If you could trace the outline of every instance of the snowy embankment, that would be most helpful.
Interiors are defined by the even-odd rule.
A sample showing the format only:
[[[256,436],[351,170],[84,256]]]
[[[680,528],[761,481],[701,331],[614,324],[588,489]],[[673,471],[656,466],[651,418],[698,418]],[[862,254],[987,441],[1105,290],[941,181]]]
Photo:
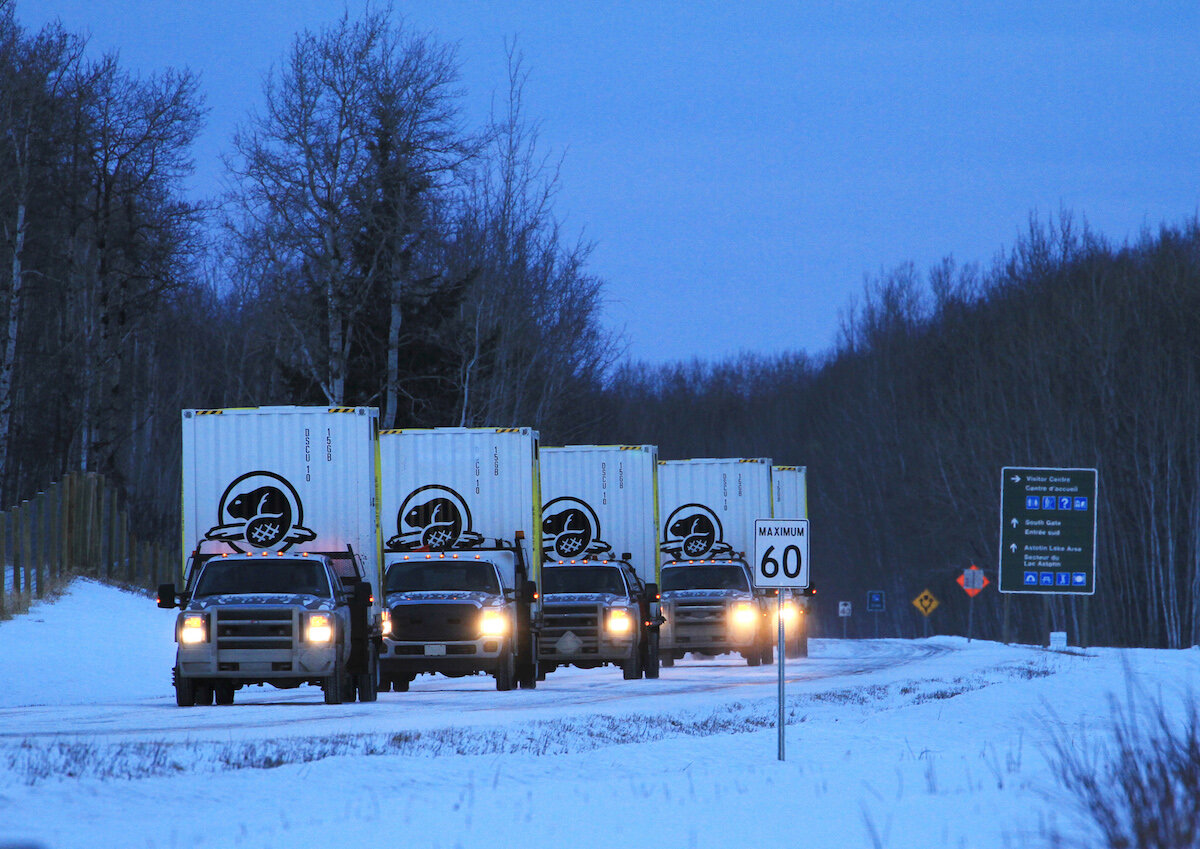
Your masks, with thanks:
[[[1132,685],[1175,701],[1187,683],[1200,680],[1200,652],[1092,650],[1062,654],[962,639],[813,641],[811,658],[788,662],[787,761],[776,760],[776,668],[751,668],[731,660],[684,661],[655,681],[624,682],[613,669],[555,672],[534,691],[496,692],[487,678],[419,678],[409,694],[383,694],[377,704],[324,706],[316,688],[242,690],[234,707],[176,708],[170,686],[174,612],[157,609],[150,599],[78,580],[64,596],[0,627],[0,843],[26,841],[46,847],[284,846],[332,840],[353,845],[397,841],[416,846],[608,847],[622,845],[795,847],[995,847],[1036,845],[1054,829],[1082,838],[1069,799],[1057,790],[1047,759],[1048,745],[1060,738],[1095,747],[1104,739],[1111,701]]]

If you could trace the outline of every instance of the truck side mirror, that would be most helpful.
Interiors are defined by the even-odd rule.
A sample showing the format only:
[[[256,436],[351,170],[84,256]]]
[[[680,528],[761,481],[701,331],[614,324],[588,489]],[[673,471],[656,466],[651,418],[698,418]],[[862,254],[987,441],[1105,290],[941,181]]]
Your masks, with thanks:
[[[522,586],[522,601],[526,604],[533,604],[537,596],[536,582],[529,580],[525,580]]]
[[[174,609],[177,605],[176,587],[173,583],[158,585],[157,602],[158,607],[166,609]]]
[[[661,600],[661,598],[658,585],[654,582],[650,582],[645,585],[647,598],[649,602],[653,603]]]
[[[353,586],[352,593],[352,597],[354,605],[366,607],[370,605],[371,601],[371,589],[370,585],[364,582],[356,582]]]

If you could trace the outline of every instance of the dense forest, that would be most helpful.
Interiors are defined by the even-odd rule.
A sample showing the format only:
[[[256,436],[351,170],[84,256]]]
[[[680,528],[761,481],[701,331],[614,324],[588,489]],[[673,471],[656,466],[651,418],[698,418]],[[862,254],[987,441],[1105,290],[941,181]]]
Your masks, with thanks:
[[[965,633],[969,603],[953,578],[972,562],[996,575],[1001,466],[1096,467],[1099,471],[1098,592],[1089,600],[1005,598],[990,589],[974,602],[974,634],[998,639],[1005,607],[1016,639],[1039,640],[1053,626],[1098,643],[1178,647],[1200,643],[1200,224],[1189,222],[1146,233],[1134,244],[1113,246],[1063,213],[1054,222],[1033,222],[1015,247],[986,268],[945,263],[925,273],[906,265],[867,282],[832,351],[652,367],[623,360],[622,342],[599,323],[604,283],[588,270],[590,245],[563,232],[555,211],[556,172],[521,101],[526,74],[515,51],[509,58],[508,98],[484,126],[466,125],[454,51],[383,10],[296,36],[227,149],[228,193],[199,201],[184,190],[205,108],[197,79],[185,69],[134,76],[63,26],[25,30],[11,0],[0,0],[0,490],[4,504],[16,504],[71,471],[99,471],[120,487],[142,534],[168,541],[177,538],[180,408],[286,404],[375,405],[388,426],[479,425],[537,427],[544,442],[657,443],[662,457],[760,456],[807,467],[818,624],[834,634],[837,600],[864,601],[867,589],[885,589],[889,608],[878,622],[856,615],[852,634],[917,635],[926,623],[909,601],[927,587],[943,602],[930,621],[935,632]]]

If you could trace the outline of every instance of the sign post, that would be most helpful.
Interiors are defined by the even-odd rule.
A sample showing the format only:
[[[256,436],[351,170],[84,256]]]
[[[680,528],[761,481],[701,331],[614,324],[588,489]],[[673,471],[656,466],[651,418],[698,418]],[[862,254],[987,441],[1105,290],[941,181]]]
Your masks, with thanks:
[[[839,601],[839,616],[841,619],[843,627],[843,639],[847,639],[847,626],[848,620],[852,614],[852,603],[848,601]]]
[[[885,595],[884,591],[878,590],[873,590],[867,592],[867,603],[866,610],[873,614],[874,622],[874,635],[877,640],[879,636],[879,614],[883,612],[885,608]]]
[[[804,590],[810,586],[809,554],[809,523],[807,519],[756,519],[755,524],[755,587],[760,588],[776,588],[777,598],[778,646],[778,760],[785,761],[785,654],[784,589]]]
[[[973,627],[973,606],[975,597],[991,582],[976,565],[972,564],[969,568],[965,570],[956,580],[970,598],[968,621],[967,642],[971,642]]]

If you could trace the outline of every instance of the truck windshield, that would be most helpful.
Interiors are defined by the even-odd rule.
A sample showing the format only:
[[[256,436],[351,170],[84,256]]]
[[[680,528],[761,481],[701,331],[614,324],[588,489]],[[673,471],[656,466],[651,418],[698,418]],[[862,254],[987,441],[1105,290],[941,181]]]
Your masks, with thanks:
[[[205,565],[196,585],[194,597],[245,594],[306,594],[329,599],[332,593],[323,562],[308,559],[228,560],[221,558],[211,560]]]
[[[438,561],[413,563],[394,563],[388,568],[386,586],[389,593],[402,592],[445,591],[483,592],[498,595],[501,591],[495,567],[490,562],[454,562]]]
[[[662,591],[698,589],[736,590],[749,592],[749,584],[745,570],[738,564],[709,564],[663,567],[661,575]]]
[[[547,594],[568,593],[610,593],[625,596],[627,592],[624,579],[620,569],[612,566],[557,566],[542,568],[543,593]]]

